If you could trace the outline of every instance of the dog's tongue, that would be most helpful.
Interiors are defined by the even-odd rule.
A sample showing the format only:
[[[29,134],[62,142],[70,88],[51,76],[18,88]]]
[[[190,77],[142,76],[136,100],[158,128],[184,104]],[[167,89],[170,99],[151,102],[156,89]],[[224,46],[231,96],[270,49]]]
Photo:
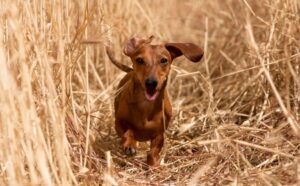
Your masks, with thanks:
[[[157,97],[159,93],[159,92],[155,90],[153,91],[146,90],[145,93],[145,98],[146,96],[147,100],[152,101],[154,101]]]

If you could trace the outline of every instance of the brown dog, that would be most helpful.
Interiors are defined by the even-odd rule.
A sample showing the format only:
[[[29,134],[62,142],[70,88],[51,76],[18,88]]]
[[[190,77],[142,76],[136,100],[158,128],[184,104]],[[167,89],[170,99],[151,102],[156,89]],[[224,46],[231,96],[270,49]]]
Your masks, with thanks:
[[[159,154],[163,146],[164,140],[164,132],[167,128],[172,115],[172,107],[166,89],[165,91],[168,76],[172,62],[177,57],[183,55],[192,62],[199,62],[203,55],[203,50],[193,43],[167,43],[163,45],[150,45],[153,35],[148,39],[132,38],[126,43],[123,51],[125,55],[131,58],[133,65],[133,69],[116,61],[113,57],[109,49],[107,49],[107,53],[111,61],[119,68],[128,73],[120,82],[118,86],[119,91],[115,99],[115,128],[118,136],[122,138],[122,144],[124,152],[128,155],[134,155],[136,152],[136,141],[144,141],[151,140],[151,144],[150,151],[147,156],[147,161],[148,165],[159,165]]]

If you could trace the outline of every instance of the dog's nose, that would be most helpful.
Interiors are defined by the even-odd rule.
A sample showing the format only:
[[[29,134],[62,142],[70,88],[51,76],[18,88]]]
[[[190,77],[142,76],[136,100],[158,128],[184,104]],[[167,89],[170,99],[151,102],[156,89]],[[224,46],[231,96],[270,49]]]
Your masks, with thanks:
[[[147,89],[153,89],[151,90],[155,89],[158,83],[156,79],[154,78],[147,78],[145,81],[145,85]]]

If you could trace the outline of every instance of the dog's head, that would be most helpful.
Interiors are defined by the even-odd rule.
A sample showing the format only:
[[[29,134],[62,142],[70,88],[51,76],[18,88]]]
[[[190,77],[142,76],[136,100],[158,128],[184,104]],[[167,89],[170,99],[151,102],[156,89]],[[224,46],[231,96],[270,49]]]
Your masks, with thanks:
[[[124,54],[130,57],[133,63],[134,77],[137,82],[139,82],[142,88],[145,92],[145,96],[147,100],[151,101],[155,100],[158,96],[167,79],[171,66],[173,60],[179,56],[184,55],[188,59],[193,62],[199,62],[203,55],[203,50],[196,45],[192,43],[167,43],[160,45],[151,45],[151,42],[154,36],[152,36],[147,39],[143,39],[135,37],[130,39],[125,45],[124,50]]]

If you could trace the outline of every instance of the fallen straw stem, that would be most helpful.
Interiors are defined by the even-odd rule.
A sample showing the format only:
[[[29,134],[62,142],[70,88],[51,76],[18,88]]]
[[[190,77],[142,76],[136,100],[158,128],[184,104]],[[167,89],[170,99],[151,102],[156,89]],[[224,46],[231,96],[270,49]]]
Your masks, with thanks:
[[[289,154],[278,151],[265,147],[255,144],[240,140],[232,140],[232,141],[241,145],[248,146],[258,149],[269,152],[277,154],[285,157],[294,159],[295,157]]]

